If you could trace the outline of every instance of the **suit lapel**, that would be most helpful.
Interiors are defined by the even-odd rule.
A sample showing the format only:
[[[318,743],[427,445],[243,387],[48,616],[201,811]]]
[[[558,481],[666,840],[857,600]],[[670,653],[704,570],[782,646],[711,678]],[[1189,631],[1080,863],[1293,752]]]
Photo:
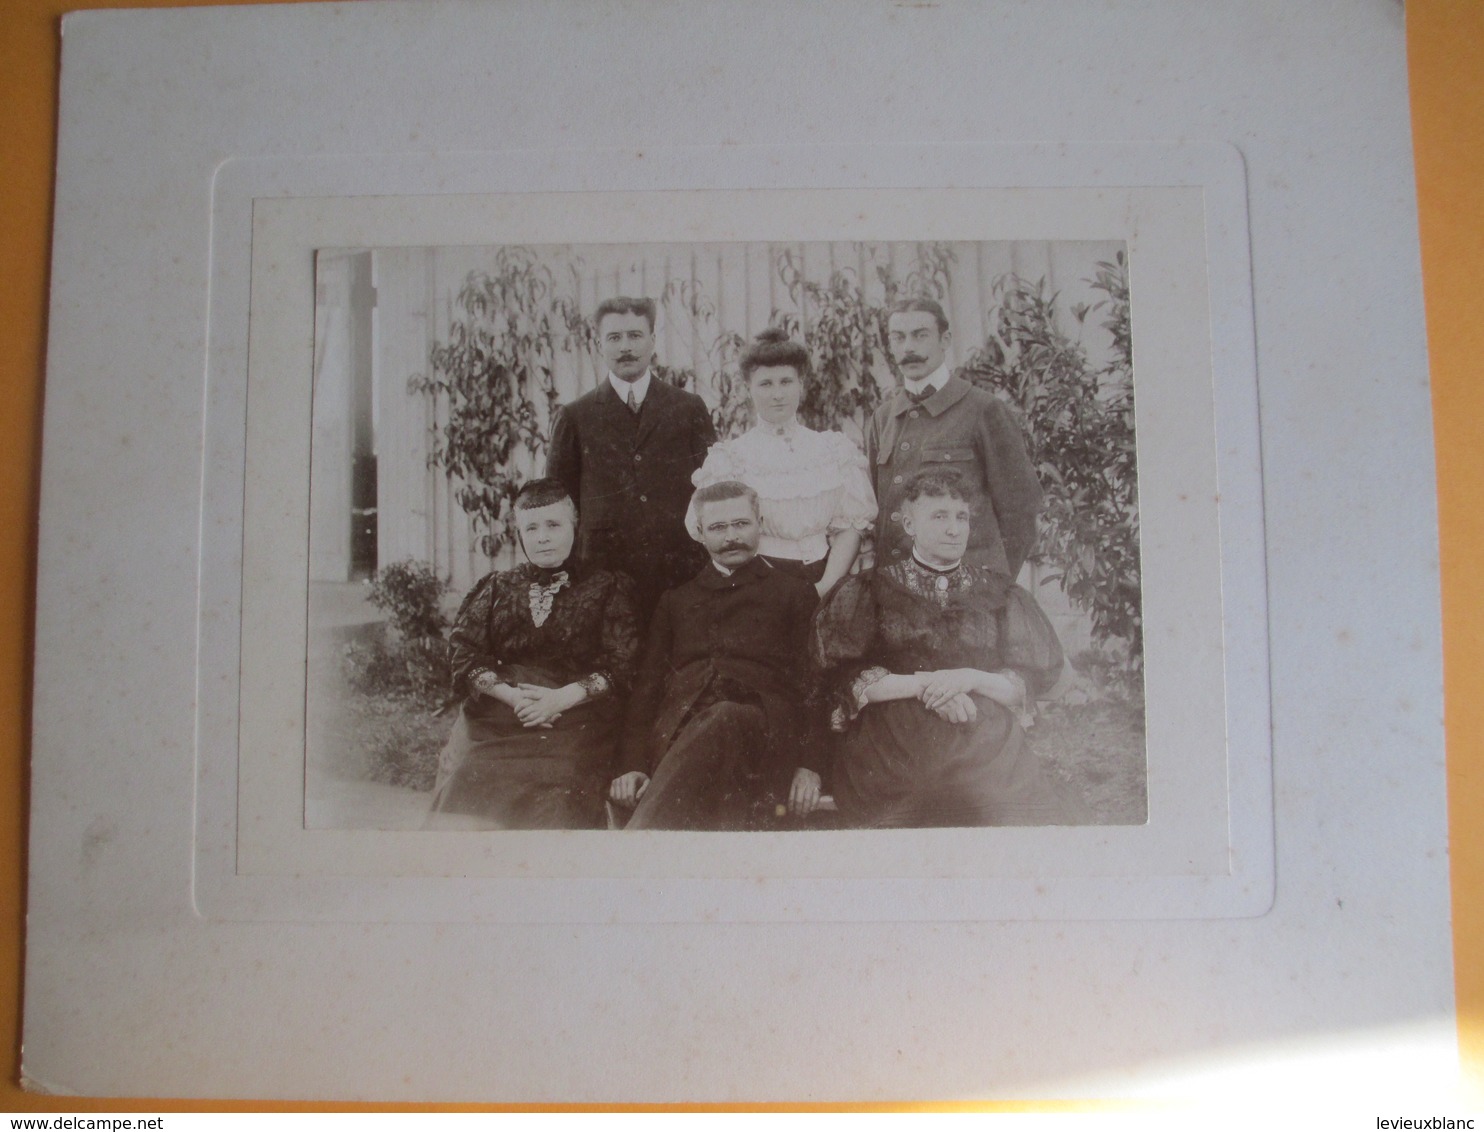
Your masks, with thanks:
[[[651,371],[650,385],[639,414],[636,444],[643,445],[667,413],[672,395],[675,391],[670,386]]]
[[[613,428],[622,432],[629,432],[637,427],[634,415],[628,407],[619,397],[605,373],[600,385],[595,389],[595,401],[601,417],[610,422]]]

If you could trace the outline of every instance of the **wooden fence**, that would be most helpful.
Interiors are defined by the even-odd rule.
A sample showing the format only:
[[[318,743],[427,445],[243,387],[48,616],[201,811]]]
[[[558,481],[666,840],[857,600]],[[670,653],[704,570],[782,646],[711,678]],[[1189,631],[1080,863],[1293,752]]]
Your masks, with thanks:
[[[429,561],[461,592],[494,564],[478,551],[469,520],[455,500],[455,485],[429,461],[443,409],[429,395],[409,393],[408,378],[428,371],[430,352],[460,314],[456,297],[472,272],[493,272],[496,250],[487,246],[324,251],[318,258],[311,512],[311,577],[318,581],[347,581],[370,557],[356,548],[356,528],[375,529],[374,563],[412,558]],[[695,370],[698,393],[715,405],[716,343],[722,331],[750,337],[783,312],[809,326],[814,313],[806,296],[788,287],[782,265],[792,262],[807,279],[823,284],[838,270],[849,274],[872,303],[884,299],[883,273],[903,284],[922,263],[922,246],[908,243],[678,244],[543,246],[529,249],[584,313],[610,295],[644,295],[660,300],[656,331],[657,357],[664,365]],[[1021,241],[954,243],[944,304],[952,326],[949,365],[959,364],[993,331],[995,281],[1010,273],[1032,281],[1043,279],[1061,295],[1061,311],[1105,297],[1088,286],[1098,260],[1110,259],[1122,245],[1112,242]],[[555,357],[555,384],[563,403],[591,389],[603,373],[601,358],[571,350]],[[1061,328],[1079,339],[1095,367],[1109,359],[1112,342],[1096,316],[1079,325],[1068,315]],[[1086,624],[1046,587],[1037,590],[1077,648],[1086,641]],[[375,468],[374,507],[356,506],[366,496],[365,475]],[[883,363],[876,377],[883,389],[893,382]]]

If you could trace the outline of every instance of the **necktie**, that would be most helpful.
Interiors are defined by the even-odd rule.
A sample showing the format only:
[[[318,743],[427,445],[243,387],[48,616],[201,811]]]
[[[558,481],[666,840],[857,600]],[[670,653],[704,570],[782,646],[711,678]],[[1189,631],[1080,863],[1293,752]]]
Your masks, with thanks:
[[[907,397],[915,404],[920,404],[924,402],[934,394],[935,390],[932,386],[924,386],[920,391],[915,393],[909,390],[906,391]]]
[[[640,404],[636,397],[633,389],[631,387],[627,401],[627,406],[632,413],[636,415],[640,412]]]

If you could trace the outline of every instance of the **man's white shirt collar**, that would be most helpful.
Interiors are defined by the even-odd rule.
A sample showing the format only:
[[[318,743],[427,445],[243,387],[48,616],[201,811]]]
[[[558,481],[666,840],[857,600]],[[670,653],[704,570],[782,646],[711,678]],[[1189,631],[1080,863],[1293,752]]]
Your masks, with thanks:
[[[931,387],[934,392],[940,390],[950,377],[946,359],[936,370],[918,382],[904,381],[904,388],[911,394],[915,396],[920,395],[925,388]]]
[[[713,557],[711,563],[715,569],[725,577],[731,577],[734,571],[724,566]]]
[[[637,403],[642,406],[650,384],[651,373],[648,367],[643,374],[632,383],[620,379],[610,371],[607,376],[611,386],[622,402],[627,404],[631,390]]]

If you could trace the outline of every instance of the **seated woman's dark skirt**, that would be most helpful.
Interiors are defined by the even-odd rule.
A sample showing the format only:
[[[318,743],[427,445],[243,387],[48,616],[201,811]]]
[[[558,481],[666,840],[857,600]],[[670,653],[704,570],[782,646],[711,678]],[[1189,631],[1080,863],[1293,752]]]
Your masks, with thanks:
[[[1092,816],[1083,800],[1051,774],[1035,756],[1015,715],[998,703],[975,694],[977,720],[966,724],[948,723],[912,699],[868,705],[843,739],[834,763],[834,795],[847,825],[870,827],[913,827],[1088,824]]]
[[[611,776],[620,719],[618,698],[607,695],[567,711],[549,728],[525,728],[510,707],[488,696],[471,696],[465,700],[440,760],[428,827],[507,829],[593,829],[604,825],[603,799]],[[555,687],[561,685],[551,674],[529,666],[504,672],[506,680]],[[462,821],[442,821],[441,815],[464,815]]]

